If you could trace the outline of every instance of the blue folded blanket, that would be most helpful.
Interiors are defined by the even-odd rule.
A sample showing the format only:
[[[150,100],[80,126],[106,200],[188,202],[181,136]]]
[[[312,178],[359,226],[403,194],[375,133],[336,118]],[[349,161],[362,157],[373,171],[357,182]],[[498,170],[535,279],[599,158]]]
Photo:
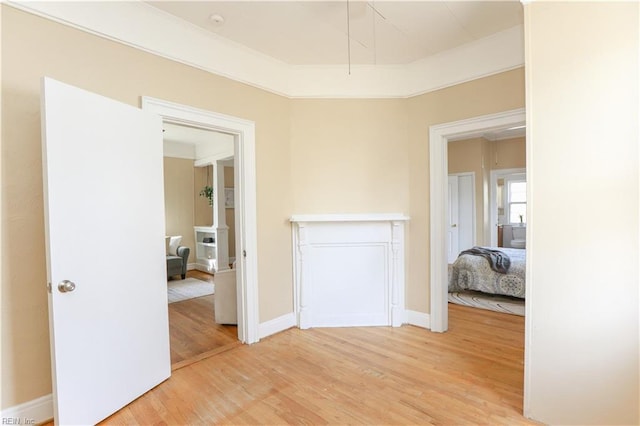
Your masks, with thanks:
[[[460,255],[466,254],[480,256],[484,257],[489,263],[492,270],[499,273],[506,274],[511,264],[511,261],[508,255],[501,251],[492,249],[475,246],[475,247],[461,252]]]

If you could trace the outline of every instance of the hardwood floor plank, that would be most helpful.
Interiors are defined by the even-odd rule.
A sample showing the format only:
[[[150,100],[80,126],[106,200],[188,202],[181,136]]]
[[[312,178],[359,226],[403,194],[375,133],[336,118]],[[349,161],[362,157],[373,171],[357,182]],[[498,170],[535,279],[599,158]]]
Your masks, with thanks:
[[[169,304],[169,318],[171,357],[172,366],[182,366],[196,359],[200,359],[207,354],[214,355],[217,350],[238,342],[236,325],[221,325],[215,323],[214,301],[215,295],[210,295]],[[209,282],[214,282],[214,276],[200,271],[194,270],[187,272],[187,277],[198,279]]]

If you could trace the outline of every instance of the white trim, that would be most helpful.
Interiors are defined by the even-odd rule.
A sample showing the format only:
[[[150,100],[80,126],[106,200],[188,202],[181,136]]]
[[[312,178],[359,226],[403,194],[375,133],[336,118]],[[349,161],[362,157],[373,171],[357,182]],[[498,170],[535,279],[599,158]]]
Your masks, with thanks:
[[[490,210],[490,245],[494,247],[498,246],[497,236],[497,232],[494,232],[497,227],[497,209],[493,207],[497,205],[497,182],[498,178],[511,174],[520,173],[526,174],[526,168],[511,168],[509,169],[495,169],[490,171],[490,186],[489,190],[490,196],[489,200]]]
[[[2,424],[27,425],[30,424],[40,424],[52,420],[54,416],[53,399],[52,394],[46,395],[18,405],[4,409],[0,414],[0,418],[2,419]],[[4,423],[10,420],[16,420],[12,423]]]
[[[524,108],[431,126],[429,130],[430,197],[430,260],[431,330],[435,332],[444,332],[448,329],[447,294],[447,267],[445,229],[446,231],[447,181],[448,171],[447,156],[449,139],[470,138],[478,136],[485,132],[525,124],[525,113]]]
[[[149,97],[141,97],[142,109],[159,115],[167,122],[212,130],[234,135],[235,139],[234,148],[237,165],[234,169],[236,186],[235,210],[237,231],[236,238],[237,243],[236,251],[248,253],[237,265],[238,295],[238,338],[244,343],[254,343],[259,340],[258,325],[258,279],[256,191],[255,136],[255,122]]]
[[[528,418],[532,418],[531,407],[532,383],[532,373],[533,369],[531,356],[532,342],[532,336],[534,328],[534,318],[530,302],[525,302],[525,309],[524,367],[523,404],[523,415]],[[533,283],[533,252],[532,247],[534,242],[531,236],[534,230],[531,215],[534,200],[532,196],[534,184],[532,167],[527,167],[526,174],[528,183],[527,188],[528,213],[527,240],[525,279],[526,283]],[[525,62],[530,66],[532,62],[531,37],[531,21],[532,17],[530,1],[522,1],[524,14],[525,32],[524,40]],[[525,147],[526,163],[530,164],[533,157],[533,126],[526,126]],[[532,105],[532,79],[529,71],[525,70],[525,105]],[[530,124],[533,120],[532,112],[529,108],[526,113],[526,119]],[[530,287],[525,287],[525,296],[528,301],[531,293]]]
[[[359,222],[382,221],[405,221],[409,220],[409,217],[400,213],[392,213],[390,214],[311,214],[307,215],[301,214],[292,215],[290,219],[291,222],[352,222],[354,221]]]
[[[195,270],[196,268],[196,263],[188,263],[187,266],[187,270]]]
[[[296,326],[295,314],[292,312],[259,324],[259,335],[260,339],[283,331]]]
[[[281,95],[293,98],[402,98],[414,96],[517,68],[524,66],[523,26],[519,25],[406,65],[353,65],[349,75],[346,64],[326,66],[315,65],[305,66],[290,65],[236,43],[230,41],[140,1],[85,2],[80,8],[76,2],[52,2],[8,1],[10,6],[98,36]]]
[[[428,329],[431,327],[430,320],[430,315],[426,313],[419,312],[410,310],[406,310],[406,323],[411,325]]]

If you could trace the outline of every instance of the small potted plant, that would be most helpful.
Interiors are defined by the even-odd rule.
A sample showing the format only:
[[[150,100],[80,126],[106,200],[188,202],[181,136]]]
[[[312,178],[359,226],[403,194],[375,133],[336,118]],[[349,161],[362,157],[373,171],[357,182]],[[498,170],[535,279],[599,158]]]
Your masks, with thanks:
[[[209,205],[212,206],[213,204],[213,188],[206,184],[200,192],[199,195],[203,197],[207,197]]]

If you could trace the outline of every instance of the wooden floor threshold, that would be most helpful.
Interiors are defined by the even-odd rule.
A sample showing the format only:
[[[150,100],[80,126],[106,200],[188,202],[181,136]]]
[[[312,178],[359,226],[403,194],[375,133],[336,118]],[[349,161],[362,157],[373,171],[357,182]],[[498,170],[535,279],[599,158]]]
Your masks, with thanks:
[[[236,341],[200,354],[178,362],[172,364],[171,368],[172,372],[188,366],[221,353],[223,353],[242,345],[241,341]]]

